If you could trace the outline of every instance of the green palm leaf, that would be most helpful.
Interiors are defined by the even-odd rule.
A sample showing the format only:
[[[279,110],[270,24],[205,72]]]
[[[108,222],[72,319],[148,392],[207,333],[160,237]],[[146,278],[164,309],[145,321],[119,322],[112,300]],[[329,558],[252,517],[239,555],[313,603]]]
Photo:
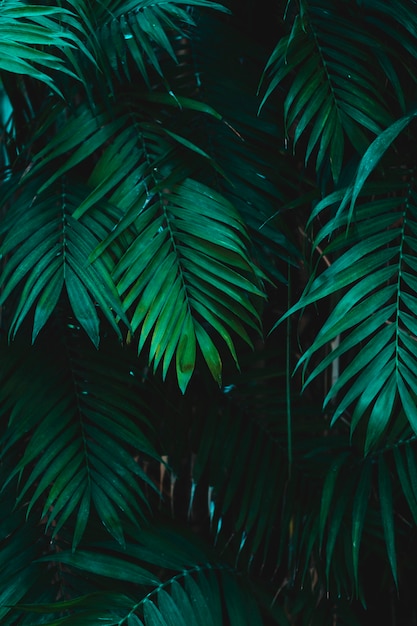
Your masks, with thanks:
[[[238,215],[224,198],[200,183],[189,179],[175,186],[167,193],[161,193],[156,201],[146,208],[136,221],[137,235],[115,268],[114,276],[126,310],[134,306],[131,323],[134,332],[141,325],[139,351],[150,338],[149,360],[154,362],[155,369],[162,360],[164,378],[175,352],[178,381],[181,389],[185,389],[194,368],[196,345],[198,345],[216,380],[220,381],[220,357],[211,339],[199,320],[207,322],[220,334],[236,359],[234,345],[228,330],[233,331],[249,342],[249,338],[241,321],[256,329],[258,314],[250,298],[263,296],[252,277],[257,274],[245,250],[245,234]]]
[[[396,189],[396,195],[388,197],[383,195],[384,186],[376,184],[363,189],[361,201],[356,204],[353,224],[329,248],[328,253],[337,250],[340,256],[323,274],[317,276],[290,312],[337,292],[343,294],[311,346],[300,359],[307,373],[312,355],[338,335],[343,334],[341,344],[308,373],[306,384],[310,382],[332,362],[351,350],[357,349],[357,357],[344,370],[327,395],[325,405],[334,404],[333,422],[353,406],[354,410],[351,419],[352,433],[362,419],[367,419],[366,451],[378,443],[388,427],[396,402],[400,402],[413,429],[417,427],[413,398],[417,390],[414,373],[415,363],[415,336],[416,326],[413,313],[416,305],[415,266],[413,252],[417,246],[415,239],[416,193],[411,172],[410,179],[399,181],[400,172],[396,182],[391,178],[389,190]],[[335,225],[346,225],[350,219],[348,212],[335,217]],[[342,389],[346,389],[345,396],[335,401]],[[323,237],[319,233],[317,242]]]
[[[153,484],[134,457],[145,455],[158,458],[147,436],[148,427],[134,379],[129,374],[129,364],[125,363],[125,377],[118,382],[111,375],[110,364],[115,357],[114,353],[108,352],[108,367],[91,348],[67,349],[57,342],[56,350],[41,343],[30,350],[17,346],[9,347],[1,368],[3,412],[12,407],[8,430],[3,434],[3,455],[19,446],[22,450],[21,460],[10,471],[5,484],[18,475],[21,489],[16,502],[20,505],[27,501],[27,515],[36,507],[41,518],[47,518],[46,530],[51,529],[53,537],[75,515],[73,546],[78,544],[85,530],[92,505],[105,526],[120,542],[124,541],[120,515],[127,515],[134,524],[144,518],[148,510],[148,499],[143,488],[153,488]],[[31,397],[19,399],[20,389],[31,372]],[[35,376],[33,366],[40,358],[45,365]],[[126,380],[131,380],[130,388],[126,386]]]
[[[79,48],[84,49],[82,41],[83,33],[74,13],[62,7],[24,4],[17,0],[7,0],[1,3],[0,10],[0,71],[10,72],[21,75],[26,75],[45,83],[52,89],[59,92],[52,74],[58,70],[76,78],[72,64],[64,61],[60,50],[72,60],[72,50]]]
[[[21,605],[21,609],[28,611],[34,610],[38,613],[65,613],[64,623],[68,625],[98,621],[121,626],[127,624],[182,626],[217,626],[228,623],[232,626],[259,625],[263,624],[259,609],[250,590],[239,578],[234,570],[221,563],[211,562],[195,540],[183,534],[159,525],[154,528],[145,528],[139,532],[131,527],[129,542],[124,550],[114,542],[89,543],[75,552],[61,550],[38,560],[54,568],[64,568],[63,576],[72,579],[75,592],[79,587],[80,594],[61,602],[32,605]],[[94,588],[88,595],[83,588],[87,576]],[[44,616],[39,622],[50,626],[58,622],[46,620]],[[155,566],[159,567],[159,577],[154,574]],[[38,623],[32,613],[32,624]],[[223,605],[227,613],[227,619],[223,609]]]
[[[95,32],[96,48],[95,52],[102,61],[108,64],[120,79],[130,79],[133,70],[138,70],[146,84],[150,85],[150,68],[161,77],[166,76],[160,62],[161,53],[166,52],[174,61],[178,61],[172,43],[173,35],[187,36],[188,29],[195,25],[192,15],[186,7],[206,7],[217,10],[227,11],[222,5],[208,0],[178,0],[168,2],[164,0],[153,1],[143,0],[139,2],[109,0],[103,3],[93,17],[97,20],[98,28]]]
[[[357,150],[362,154],[369,143],[365,129],[376,135],[392,121],[380,89],[380,79],[376,73],[371,43],[373,37],[361,26],[358,14],[353,11],[341,15],[333,3],[325,2],[304,2],[300,2],[300,13],[295,16],[290,33],[280,40],[268,62],[264,73],[270,77],[263,103],[287,77],[291,77],[284,105],[286,132],[293,134],[294,146],[308,129],[308,141],[305,151],[305,162],[309,160],[312,154],[316,153],[316,169],[320,170],[327,159],[330,163],[333,179],[338,180],[343,163],[345,136]]]
[[[95,234],[79,221],[75,221],[71,215],[80,202],[80,193],[66,188],[63,180],[61,186],[56,186],[43,195],[36,196],[36,186],[30,184],[13,204],[2,226],[3,241],[1,247],[1,254],[8,259],[0,279],[3,285],[0,304],[7,302],[16,289],[21,289],[9,330],[10,337],[14,337],[29,313],[34,312],[32,339],[34,341],[54,310],[65,287],[74,314],[96,347],[99,342],[99,319],[96,308],[97,303],[117,333],[121,335],[115,316],[117,314],[127,323],[117,292],[105,263],[101,259],[92,264],[87,259],[99,242]]]

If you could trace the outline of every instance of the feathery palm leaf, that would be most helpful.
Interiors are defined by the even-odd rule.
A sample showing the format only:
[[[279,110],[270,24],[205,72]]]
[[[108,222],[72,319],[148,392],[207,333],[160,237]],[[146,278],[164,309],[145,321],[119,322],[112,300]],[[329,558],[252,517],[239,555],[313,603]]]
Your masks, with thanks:
[[[35,507],[39,508],[41,518],[47,517],[46,529],[52,527],[54,537],[72,514],[76,516],[73,543],[74,547],[79,543],[89,518],[91,505],[95,508],[104,525],[122,543],[123,533],[119,510],[133,521],[145,518],[149,504],[143,486],[154,486],[135,458],[145,455],[158,458],[148,438],[149,429],[135,379],[129,375],[129,364],[125,363],[126,371],[121,368],[120,380],[115,379],[110,366],[116,354],[110,350],[107,354],[107,364],[102,360],[105,352],[103,348],[100,360],[92,348],[80,347],[76,350],[58,340],[55,348],[40,341],[30,350],[17,344],[7,349],[1,365],[2,394],[2,415],[10,414],[8,425],[2,433],[2,450],[6,458],[19,448],[23,452],[20,460],[10,471],[5,484],[18,475],[20,487],[17,502],[20,506],[27,498],[27,514]],[[36,364],[41,359],[45,366],[37,371]],[[22,385],[29,393],[21,397]],[[116,355],[122,365],[122,354]],[[126,386],[126,379],[132,381]]]
[[[141,624],[147,626],[181,624],[196,624],[202,626],[228,624],[235,626],[254,624],[261,626],[262,621],[259,609],[249,589],[239,581],[235,571],[225,564],[210,561],[209,556],[196,542],[181,533],[157,525],[155,529],[145,528],[138,533],[132,527],[126,548],[121,550],[116,542],[91,540],[74,553],[61,549],[39,560],[53,569],[62,567],[60,577],[73,579],[71,597],[62,602],[21,606],[24,611],[34,610],[39,613],[68,613],[63,619],[65,624],[93,623],[97,622],[121,626],[125,624]],[[52,625],[58,622],[43,619],[37,622],[32,613],[32,624],[43,623]],[[88,576],[91,591],[86,595],[82,585]]]
[[[344,142],[346,136],[357,151],[363,153],[369,142],[366,131],[377,134],[392,121],[380,88],[382,78],[375,70],[372,36],[362,25],[357,9],[350,9],[343,3],[343,14],[339,5],[322,0],[318,3],[301,0],[299,13],[295,15],[290,33],[281,39],[269,59],[265,72],[270,77],[263,103],[287,77],[291,77],[284,105],[285,126],[295,145],[308,129],[308,143],[305,149],[305,162],[309,160],[313,152],[317,153],[315,169],[319,170],[326,161],[330,163],[333,178],[337,183],[345,156]]]
[[[99,343],[99,319],[96,309],[97,304],[118,334],[122,335],[114,316],[118,315],[127,323],[120,300],[106,265],[99,258],[93,265],[88,260],[89,255],[99,243],[95,233],[81,223],[72,218],[72,214],[80,202],[80,192],[66,185],[66,181],[62,179],[61,184],[57,184],[46,193],[38,195],[38,184],[26,186],[23,192],[14,200],[0,229],[3,239],[0,252],[7,261],[0,279],[3,289],[0,299],[0,306],[8,301],[15,289],[20,288],[20,292],[11,323],[9,333],[13,338],[28,314],[34,309],[32,341],[34,341],[54,310],[65,287],[74,315],[95,345]]]
[[[393,173],[389,183],[365,186],[356,207],[350,227],[346,230],[350,218],[348,212],[340,214],[317,235],[317,246],[327,232],[335,232],[336,226],[343,229],[343,234],[326,249],[328,253],[337,251],[340,255],[330,267],[313,281],[291,312],[334,293],[343,293],[342,297],[331,313],[311,346],[300,359],[306,373],[312,357],[317,351],[340,334],[344,334],[339,346],[308,373],[306,385],[334,361],[354,348],[360,348],[356,358],[345,369],[326,397],[325,406],[336,402],[336,396],[345,388],[345,396],[338,400],[334,409],[333,422],[354,404],[354,409],[351,420],[351,432],[355,430],[360,420],[366,416],[368,422],[365,449],[369,450],[379,441],[389,425],[397,400],[401,402],[412,428],[416,430],[417,424],[413,398],[417,391],[415,379],[415,324],[413,312],[417,303],[416,294],[414,253],[417,244],[415,237],[417,211],[416,195],[412,170],[405,176],[402,170]]]
[[[176,34],[187,38],[189,29],[195,25],[190,7],[206,7],[221,11],[227,11],[221,4],[205,0],[177,0],[168,2],[167,0],[143,0],[132,2],[128,0],[110,0],[101,4],[92,17],[97,23],[97,28],[94,33],[95,52],[103,65],[108,64],[120,80],[131,78],[133,68],[140,73],[145,83],[151,87],[150,70],[164,79],[165,70],[160,61],[161,53],[165,52],[177,63],[177,59],[171,40]]]
[[[196,343],[198,345],[216,380],[221,381],[221,363],[219,353],[199,318],[220,334],[237,361],[234,345],[228,329],[233,331],[250,343],[249,338],[241,322],[256,328],[257,312],[251,301],[252,296],[263,296],[252,277],[257,273],[245,251],[243,226],[233,207],[221,196],[200,183],[189,179],[158,195],[158,200],[145,209],[136,221],[137,235],[116,266],[114,274],[126,310],[134,306],[131,322],[133,332],[142,324],[139,345],[140,351],[149,336],[151,340],[149,356],[156,369],[163,357],[163,372],[164,378],[175,350],[178,381],[181,389],[185,389],[194,367]]]
[[[29,5],[17,0],[5,0],[0,7],[0,70],[28,76],[46,83],[52,90],[57,90],[54,79],[55,72],[63,72],[77,79],[76,70],[62,58],[62,52],[72,61],[74,48],[84,49],[83,39],[84,34],[73,12],[59,6],[37,5]]]
[[[369,147],[362,160],[353,184],[345,191],[335,192],[318,204],[313,213],[312,218],[339,200],[339,206],[335,216],[319,231],[315,240],[317,246],[340,229],[342,233],[324,251],[338,254],[337,260],[309,284],[299,301],[284,317],[324,297],[337,293],[342,295],[312,344],[300,359],[306,373],[312,355],[342,333],[347,335],[309,374],[305,384],[309,383],[334,361],[353,349],[360,348],[357,357],[346,368],[327,394],[325,405],[336,403],[336,395],[348,384],[347,394],[334,406],[333,423],[355,403],[351,421],[352,434],[362,418],[367,418],[366,452],[379,441],[389,425],[391,416],[399,401],[413,430],[417,429],[416,414],[412,398],[417,390],[414,378],[414,345],[415,325],[413,314],[415,306],[415,286],[413,254],[415,250],[416,193],[414,187],[414,169],[407,172],[390,167],[391,175],[387,182],[371,184],[365,182],[391,144],[416,115],[412,113],[389,126]]]

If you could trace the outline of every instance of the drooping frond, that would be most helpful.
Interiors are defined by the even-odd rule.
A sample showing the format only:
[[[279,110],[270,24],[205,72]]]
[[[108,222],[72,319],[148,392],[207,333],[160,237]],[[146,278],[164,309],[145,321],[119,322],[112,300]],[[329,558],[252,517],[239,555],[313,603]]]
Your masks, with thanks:
[[[133,332],[141,325],[139,351],[149,337],[151,341],[149,354],[155,370],[163,358],[163,371],[164,377],[175,351],[177,375],[181,390],[185,389],[194,367],[196,345],[198,345],[216,380],[221,381],[221,362],[219,354],[204,325],[208,324],[223,338],[236,360],[234,345],[229,330],[234,331],[246,341],[251,342],[242,323],[256,328],[257,312],[251,301],[252,296],[262,297],[262,293],[251,278],[256,272],[245,251],[243,225],[233,207],[221,196],[200,183],[189,179],[159,194],[157,200],[144,210],[135,223],[137,235],[115,268],[114,276],[126,310],[134,306],[131,321]]]
[[[341,229],[341,235],[325,249],[326,255],[337,252],[338,258],[311,283],[293,311],[335,293],[340,294],[339,299],[314,341],[301,358],[308,384],[336,359],[355,351],[356,358],[346,366],[326,397],[325,406],[333,405],[333,423],[345,412],[349,410],[352,434],[364,418],[367,423],[366,451],[378,443],[390,425],[392,416],[402,406],[413,430],[417,429],[416,413],[413,398],[417,391],[415,376],[415,346],[416,324],[413,314],[417,303],[414,254],[417,244],[415,236],[417,215],[416,193],[413,170],[406,171],[393,169],[387,182],[365,185],[355,207],[351,222],[349,210],[337,215],[317,236],[317,246],[328,233]],[[339,345],[310,370],[309,365],[314,354],[340,334],[342,338]]]
[[[218,626],[229,624],[233,626],[262,626],[263,622],[256,602],[248,586],[239,580],[236,572],[225,564],[210,561],[207,554],[190,538],[181,533],[159,526],[131,534],[125,549],[121,550],[114,542],[96,542],[89,540],[76,553],[60,549],[41,560],[52,569],[61,568],[60,577],[65,586],[65,578],[72,581],[73,597],[54,603],[20,606],[27,613],[33,608],[38,613],[64,613],[64,623],[68,625],[101,623],[116,626],[130,625],[155,626],[181,625]],[[61,621],[49,620],[43,616],[38,621],[32,612],[31,624],[55,624]],[[87,595],[83,587],[87,579],[90,591]]]
[[[125,360],[120,348],[116,351],[102,348],[99,359],[93,348],[82,344],[76,346],[56,337],[53,344],[40,340],[30,349],[15,342],[12,347],[4,347],[1,368],[1,400],[3,420],[8,420],[1,436],[2,454],[6,461],[20,450],[19,459],[4,479],[6,486],[15,476],[20,477],[16,503],[27,508],[27,514],[36,509],[40,519],[47,519],[46,530],[51,529],[53,537],[75,515],[73,548],[79,543],[89,519],[93,507],[104,525],[120,542],[124,541],[121,517],[126,516],[134,523],[147,517],[149,506],[145,490],[153,489],[153,484],[140,465],[145,458],[158,457],[149,439],[150,429],[135,378],[129,374],[130,363]],[[115,378],[112,367],[115,357],[120,361],[120,378]],[[80,331],[65,329],[69,336]],[[27,392],[21,395],[23,387]]]
[[[213,10],[227,11],[221,4],[205,0],[177,0],[169,2],[165,0],[142,0],[138,2],[110,0],[99,4],[89,16],[91,23],[96,25],[91,40],[94,53],[99,60],[99,66],[106,72],[110,70],[121,80],[131,80],[132,74],[139,72],[146,85],[151,86],[150,72],[164,79],[169,89],[169,82],[165,67],[161,62],[161,54],[166,53],[175,63],[179,63],[171,40],[176,36],[189,37],[189,31],[195,24],[191,10],[192,7],[209,8]]]
[[[34,185],[28,185],[12,202],[12,206],[0,228],[3,240],[0,250],[2,257],[8,259],[0,278],[3,288],[0,298],[0,305],[13,300],[14,293],[19,289],[8,334],[13,338],[28,315],[33,313],[33,342],[55,309],[63,292],[67,294],[75,317],[97,347],[100,339],[99,318],[96,308],[97,304],[117,333],[121,335],[115,316],[119,316],[128,323],[108,268],[100,258],[92,265],[89,260],[89,255],[100,242],[96,233],[80,222],[73,219],[72,214],[83,197],[82,193],[63,179],[45,192],[38,195],[37,179]]]
[[[287,132],[295,146],[305,134],[308,140],[304,149],[306,163],[314,153],[316,157],[316,170],[320,170],[326,162],[330,163],[333,178],[337,183],[346,155],[344,145],[346,137],[361,155],[369,143],[369,133],[377,134],[392,122],[385,96],[381,89],[384,73],[378,71],[374,50],[380,43],[367,29],[361,18],[362,10],[355,6],[349,7],[344,3],[335,4],[324,0],[313,2],[302,0],[294,17],[289,34],[282,37],[272,54],[265,70],[269,83],[264,98],[264,102],[278,86],[283,86],[286,91],[284,106],[284,119]]]
[[[0,6],[0,70],[20,75],[25,75],[45,83],[52,89],[57,90],[54,79],[55,73],[63,72],[76,78],[76,69],[71,62],[73,51],[78,48],[83,49],[83,43],[84,33],[73,12],[60,6],[33,4],[25,4],[18,0],[4,0]],[[62,51],[67,58],[65,61],[62,57]]]

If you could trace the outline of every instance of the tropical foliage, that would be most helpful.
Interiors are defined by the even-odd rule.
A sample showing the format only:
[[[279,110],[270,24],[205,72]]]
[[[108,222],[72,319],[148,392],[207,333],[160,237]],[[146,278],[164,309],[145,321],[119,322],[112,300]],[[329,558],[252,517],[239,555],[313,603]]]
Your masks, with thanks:
[[[3,625],[232,626],[415,623],[414,583],[417,512],[417,197],[415,153],[417,15],[415,2],[300,0],[261,4],[248,0],[103,0],[5,1],[0,2],[0,475],[0,618]]]

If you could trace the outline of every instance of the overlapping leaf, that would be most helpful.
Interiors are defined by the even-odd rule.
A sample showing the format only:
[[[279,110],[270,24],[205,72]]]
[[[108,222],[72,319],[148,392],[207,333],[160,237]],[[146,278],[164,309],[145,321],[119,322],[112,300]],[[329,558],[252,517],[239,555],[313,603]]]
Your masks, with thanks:
[[[416,325],[414,313],[417,302],[414,253],[416,246],[417,197],[412,172],[403,177],[403,171],[397,171],[397,178],[392,178],[387,188],[381,184],[367,187],[356,205],[353,224],[327,249],[329,253],[337,250],[339,256],[330,267],[312,281],[299,302],[290,312],[335,293],[339,294],[339,300],[311,346],[301,358],[307,376],[306,385],[335,360],[352,351],[357,355],[346,366],[326,397],[325,406],[334,405],[333,422],[345,412],[352,409],[351,426],[352,433],[363,418],[367,419],[367,434],[365,447],[367,451],[380,440],[400,402],[413,429],[417,428],[416,412],[413,399],[417,391],[415,375],[415,343]],[[338,335],[342,336],[341,344],[309,372],[308,367],[314,354]],[[323,232],[334,232],[338,226],[345,228],[350,219],[348,211],[336,216],[333,223],[324,227]],[[317,243],[323,238],[319,233]],[[346,394],[340,397],[342,389]]]
[[[194,25],[194,21],[188,7],[207,7],[211,9],[223,11],[227,10],[221,4],[204,0],[198,0],[154,1],[142,0],[138,2],[109,0],[101,4],[94,16],[98,24],[98,28],[94,34],[96,41],[96,54],[104,63],[108,63],[114,72],[121,77],[130,80],[133,68],[141,74],[144,81],[149,85],[149,75],[151,70],[161,77],[165,77],[165,71],[160,63],[161,52],[166,52],[172,59],[177,60],[171,40],[173,34],[179,34],[187,36],[182,30]]]
[[[180,388],[184,390],[189,380],[195,364],[195,352],[198,345],[216,380],[221,380],[221,362],[219,353],[204,325],[212,327],[223,339],[237,361],[230,329],[250,343],[244,324],[256,329],[258,314],[251,300],[253,296],[262,297],[262,293],[253,278],[256,273],[245,250],[243,225],[232,206],[220,195],[198,182],[188,179],[162,194],[140,214],[135,223],[137,235],[115,268],[114,276],[126,310],[133,308],[131,323],[134,332],[140,325],[139,351],[150,338],[149,356],[155,368],[162,362],[164,377],[174,354]]]
[[[70,54],[73,48],[83,48],[81,28],[73,13],[66,9],[59,6],[33,5],[23,3],[18,0],[4,0],[0,6],[0,71],[6,71],[21,75],[27,75],[43,82],[53,89],[57,89],[53,77],[53,72],[62,72],[76,77],[73,65],[63,60],[61,50],[66,54]]]
[[[372,45],[372,36],[361,24],[359,15],[353,11],[339,11],[340,6],[325,0],[318,2],[308,2],[304,0],[300,3],[300,12],[295,16],[290,33],[280,40],[269,60],[265,71],[270,81],[263,101],[288,77],[289,81],[284,107],[286,129],[295,146],[305,132],[309,135],[305,151],[305,162],[309,160],[312,154],[316,154],[316,170],[320,170],[325,162],[329,160],[334,181],[338,180],[345,156],[344,144],[346,136],[357,151],[363,153],[369,142],[366,131],[377,134],[392,121],[380,89],[381,79],[378,75]]]
[[[91,192],[72,212],[72,217],[87,225],[92,233],[107,231],[108,235],[92,257],[92,267],[105,251],[117,262],[113,275],[134,332],[140,327],[139,350],[150,340],[150,358],[156,368],[162,362],[164,376],[174,356],[180,387],[184,390],[194,369],[198,345],[216,381],[221,379],[221,363],[219,352],[210,335],[210,328],[220,335],[237,361],[231,331],[250,343],[246,327],[258,328],[259,316],[252,299],[263,298],[259,273],[248,256],[246,231],[242,221],[234,207],[221,195],[187,175],[199,164],[217,168],[206,153],[184,138],[151,122],[137,122],[134,127],[127,123],[131,118],[126,116],[99,126],[88,111],[83,111],[73,121],[74,125],[84,124],[89,136],[81,141],[67,125],[39,155],[29,178],[68,150],[73,154],[43,186],[45,190],[71,167],[89,158],[98,147],[105,148],[95,164],[88,181]]]
[[[21,482],[16,504],[26,503],[28,516],[32,509],[37,509],[39,517],[47,519],[46,527],[55,536],[71,516],[75,516],[73,547],[78,544],[84,532],[93,506],[106,528],[122,543],[123,531],[120,517],[125,514],[134,524],[145,518],[148,510],[148,500],[143,488],[152,489],[153,484],[143,470],[138,457],[157,456],[149,440],[149,429],[134,378],[129,375],[129,365],[125,362],[123,367],[123,354],[102,349],[100,359],[90,344],[76,350],[66,347],[64,341],[55,339],[52,345],[40,341],[31,349],[15,344],[3,353],[1,368],[1,402],[3,419],[8,419],[8,427],[2,436],[2,454],[7,455],[19,449],[19,459],[5,480],[6,486],[17,474]],[[115,377],[112,367],[116,355],[124,374],[119,378]],[[37,367],[40,357],[44,366]]]
[[[136,377],[118,351],[106,352],[106,319],[101,328],[102,357],[79,345],[79,325],[98,343],[98,319],[106,315],[117,332],[120,318],[132,320],[138,345],[164,373],[174,361],[184,390],[200,350],[218,380],[224,340],[235,357],[235,337],[245,340],[259,325],[260,274],[253,265],[253,257],[267,275],[283,280],[277,259],[292,257],[293,249],[274,216],[284,206],[296,210],[282,215],[303,228],[307,203],[302,196],[309,183],[302,165],[287,153],[282,130],[271,123],[271,115],[255,119],[252,77],[259,67],[246,34],[256,31],[255,23],[237,37],[228,23],[200,21],[195,32],[187,5],[219,7],[211,2],[67,1],[77,18],[61,10],[61,39],[71,32],[66,47],[51,39],[49,49],[26,42],[28,48],[60,58],[57,66],[28,59],[30,77],[38,70],[53,78],[68,98],[61,102],[38,82],[8,76],[15,123],[7,137],[7,167],[16,174],[3,180],[2,231],[5,236],[2,322],[12,321],[11,334],[19,336],[34,316],[33,337],[39,333],[36,359],[27,345],[12,363],[13,349],[2,346],[1,412],[11,420],[8,432],[2,434],[2,481],[8,506],[2,518],[4,602],[37,602],[39,623],[158,625],[257,624],[258,613],[236,574],[217,569],[173,532],[170,543],[160,529],[136,542],[125,519],[141,521],[151,485],[137,463],[150,449]],[[355,433],[368,424],[367,459],[350,444],[341,419],[331,433],[322,414],[314,421],[310,400],[301,417],[294,409],[290,379],[267,372],[264,361],[231,391],[196,402],[201,378],[181,402],[168,385],[155,385],[169,408],[160,413],[160,398],[151,397],[154,423],[175,435],[170,443],[196,505],[207,483],[213,535],[233,564],[249,565],[251,574],[266,583],[265,606],[275,596],[273,623],[344,623],[338,596],[350,596],[366,549],[380,551],[385,540],[388,558],[382,556],[395,575],[397,559],[405,572],[401,530],[417,521],[417,475],[414,446],[407,420],[414,416],[416,395],[414,345],[416,199],[407,151],[400,150],[384,184],[361,187],[383,152],[410,120],[401,120],[391,133],[380,135],[334,219],[329,199],[318,213],[322,230],[314,242],[321,250],[328,235],[335,237],[324,253],[332,265],[304,294],[301,306],[329,297],[336,310],[304,359],[311,397],[322,390],[322,373],[338,359],[346,376],[330,395],[325,411],[336,414],[352,389],[360,392],[341,408]],[[334,180],[354,148],[363,153],[371,135],[387,122],[386,104],[405,107],[414,99],[415,7],[411,0],[391,4],[373,0],[351,3],[303,2],[292,32],[280,54],[278,87],[289,85],[286,104],[287,130],[299,148],[304,139],[309,163],[315,154],[318,177],[330,162]],[[54,330],[70,300],[74,336],[62,342]],[[7,613],[9,607],[0,607],[5,624],[36,624],[36,612]],[[47,530],[46,559],[35,564],[38,534],[32,523],[46,513],[37,531]],[[65,93],[70,68],[89,86],[87,107],[80,87]],[[191,422],[193,443],[191,487],[183,450],[188,451]],[[342,344],[329,356],[320,350],[341,333]],[[260,14],[254,3],[235,3],[238,13]],[[184,516],[180,478],[170,484]],[[105,537],[97,518],[102,520],[125,549]],[[88,36],[85,50],[75,37],[81,23]],[[371,453],[381,437],[394,451]],[[30,508],[26,537],[20,514]],[[173,93],[157,93],[160,83],[172,86]],[[272,303],[282,310],[286,295]],[[299,9],[289,2],[288,19]],[[200,546],[206,535],[197,524]],[[9,514],[17,496],[17,515]]]
[[[76,218],[73,228],[78,231],[88,224],[89,239],[83,246],[83,255],[95,234],[107,228],[108,236],[103,243],[96,241],[97,252],[91,265],[86,262],[86,272],[95,270],[97,261],[102,275],[93,297],[105,308],[104,294],[97,294],[100,282],[113,287],[106,272],[106,263],[101,254],[105,249],[117,263],[113,276],[134,331],[141,327],[139,350],[150,340],[150,359],[156,368],[161,362],[164,377],[174,356],[180,389],[185,390],[194,369],[198,345],[216,381],[221,378],[221,358],[207,328],[219,333],[237,362],[231,330],[250,344],[246,326],[258,329],[259,316],[252,300],[263,297],[259,273],[248,255],[245,227],[235,208],[223,196],[187,175],[198,165],[219,168],[209,155],[185,138],[155,123],[139,120],[131,127],[132,114],[113,119],[104,113],[98,116],[81,107],[74,116],[35,158],[33,167],[22,180],[35,180],[52,163],[65,161],[40,188],[46,193],[56,181],[81,163],[87,164],[97,150],[103,150],[88,179],[91,192],[71,208],[69,220]],[[83,323],[90,336],[98,343],[97,326],[88,325],[94,310],[86,297],[74,311],[81,318],[82,307],[88,314]],[[126,320],[115,299],[109,307]],[[73,304],[78,293],[74,286],[68,293]],[[75,281],[70,273],[71,287]],[[77,276],[85,283],[84,275]]]
[[[145,528],[139,533],[134,531],[124,551],[113,542],[89,543],[86,548],[73,552],[61,550],[39,560],[49,563],[49,567],[65,566],[63,577],[72,578],[75,592],[72,598],[61,602],[21,607],[28,611],[34,608],[39,613],[65,613],[65,624],[105,623],[119,626],[132,624],[150,626],[219,626],[226,623],[232,626],[259,625],[263,623],[258,606],[251,593],[250,589],[240,582],[235,571],[225,565],[208,561],[205,553],[186,535],[158,526],[153,530]],[[85,577],[89,578],[89,585],[93,584],[91,593],[85,594],[83,587]],[[57,622],[41,617],[39,623],[52,625]],[[159,577],[154,573],[155,565],[159,568]],[[37,624],[36,617],[32,615],[32,625]]]
[[[262,48],[254,45],[249,50],[245,49],[245,40],[230,21],[217,14],[207,13],[198,16],[197,27],[191,43],[184,39],[177,39],[175,50],[181,61],[181,65],[172,69],[169,75],[169,81],[176,95],[193,92],[222,115],[226,123],[220,124],[214,118],[197,114],[185,117],[182,131],[189,138],[198,137],[198,143],[220,166],[227,176],[221,180],[217,175],[215,185],[239,211],[248,228],[253,254],[263,271],[274,280],[285,282],[286,278],[282,275],[281,258],[294,263],[298,253],[278,215],[280,209],[293,199],[294,189],[300,190],[299,171],[278,146],[284,146],[284,138],[275,122],[276,114],[273,104],[265,106],[261,116],[257,116],[258,100],[256,96],[256,88],[264,58]],[[271,153],[271,140],[277,143],[277,150]],[[245,51],[245,56],[238,56],[237,50]]]
[[[0,251],[7,261],[0,279],[3,289],[0,299],[0,305],[9,301],[16,290],[20,290],[9,331],[11,338],[15,335],[29,313],[34,312],[32,338],[33,342],[54,310],[65,289],[75,316],[95,345],[99,343],[99,317],[96,309],[98,305],[119,336],[121,332],[115,319],[116,313],[127,322],[116,290],[106,264],[100,259],[91,265],[89,256],[99,243],[97,235],[79,221],[74,220],[71,215],[80,202],[80,193],[76,190],[66,188],[64,180],[61,185],[56,185],[45,194],[36,196],[36,186],[29,185],[14,203],[1,227],[3,238]]]

